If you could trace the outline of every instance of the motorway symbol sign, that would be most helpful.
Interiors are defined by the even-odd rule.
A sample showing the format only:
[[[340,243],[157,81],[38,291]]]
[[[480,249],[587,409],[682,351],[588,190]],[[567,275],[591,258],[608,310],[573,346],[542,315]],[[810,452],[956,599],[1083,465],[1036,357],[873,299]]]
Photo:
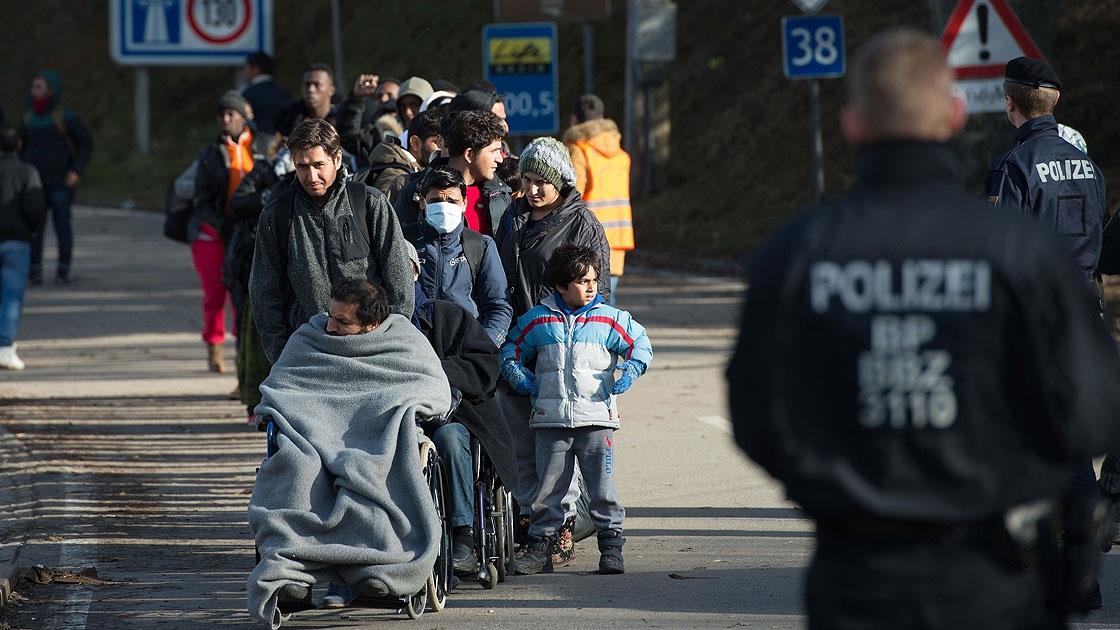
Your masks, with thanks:
[[[242,63],[247,54],[259,51],[272,53],[272,0],[110,0],[110,41],[112,58],[118,63],[128,65],[236,65]]]
[[[792,79],[812,79],[842,77],[845,71],[845,61],[843,31],[843,19],[837,15],[823,16],[787,16],[782,18],[783,69],[786,77]]]
[[[503,23],[484,25],[482,33],[483,65],[484,75],[504,96],[507,119],[511,135],[549,135],[559,132],[558,91],[558,54],[556,25],[552,23]]]
[[[805,14],[815,14],[826,4],[828,0],[792,0]]]
[[[942,44],[946,51],[948,64],[955,70],[959,88],[965,99],[968,111],[972,113],[1004,111],[1005,106],[1002,87],[1002,79],[1006,62],[1022,56],[1044,59],[1043,55],[1006,0],[960,0],[951,15],[941,36]]]

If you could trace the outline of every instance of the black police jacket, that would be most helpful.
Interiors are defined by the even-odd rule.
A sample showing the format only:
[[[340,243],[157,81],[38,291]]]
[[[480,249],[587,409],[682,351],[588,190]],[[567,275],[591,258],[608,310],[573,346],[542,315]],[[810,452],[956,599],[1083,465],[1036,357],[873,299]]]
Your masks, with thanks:
[[[994,210],[961,190],[954,154],[944,145],[899,143],[870,146],[861,151],[857,185],[845,195],[798,218],[760,247],[748,263],[749,284],[739,341],[728,369],[731,414],[737,442],[755,461],[785,484],[790,497],[816,517],[863,517],[934,522],[971,522],[992,518],[1011,505],[1061,493],[1072,478],[1071,465],[1117,444],[1120,408],[1120,359],[1062,242],[1034,222]]]
[[[1107,212],[1103,174],[1087,155],[1060,137],[1054,115],[1044,115],[1025,122],[1016,132],[1016,145],[992,163],[986,177],[986,193],[990,203],[1033,217],[1065,237],[1074,254],[1076,263],[1089,278],[1093,276],[1101,250],[1102,228]]]

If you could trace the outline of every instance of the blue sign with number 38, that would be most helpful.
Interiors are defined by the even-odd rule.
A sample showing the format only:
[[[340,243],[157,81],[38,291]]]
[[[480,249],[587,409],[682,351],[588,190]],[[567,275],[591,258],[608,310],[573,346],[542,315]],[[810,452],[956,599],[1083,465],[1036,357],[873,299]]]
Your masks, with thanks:
[[[792,79],[809,79],[843,77],[845,70],[845,62],[842,17],[837,15],[826,15],[822,16],[810,16],[782,17],[782,34],[784,69],[785,77]]]

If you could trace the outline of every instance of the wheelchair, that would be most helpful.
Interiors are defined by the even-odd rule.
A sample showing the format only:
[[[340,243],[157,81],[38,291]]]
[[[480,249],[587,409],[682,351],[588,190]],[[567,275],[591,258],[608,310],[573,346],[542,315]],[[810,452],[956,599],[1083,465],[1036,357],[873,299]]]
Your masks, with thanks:
[[[440,524],[440,542],[437,557],[424,587],[414,593],[382,596],[370,596],[359,593],[350,603],[349,608],[384,608],[406,614],[409,619],[417,620],[430,608],[434,613],[444,609],[452,584],[451,540],[448,516],[450,505],[443,463],[433,443],[423,434],[418,421],[417,432],[421,467],[433,500]],[[266,459],[276,453],[278,449],[276,438],[278,431],[274,421],[265,415],[258,420],[258,430],[266,432],[267,444]],[[300,602],[294,602],[280,609],[282,613],[287,614],[315,609],[309,598]],[[256,548],[256,563],[260,562],[260,551]],[[444,417],[449,417],[454,408]]]
[[[491,461],[473,434],[471,440],[471,449],[473,468],[475,508],[475,543],[478,554],[477,580],[484,589],[492,589],[513,573],[514,547],[514,507],[511,493],[504,487]]]

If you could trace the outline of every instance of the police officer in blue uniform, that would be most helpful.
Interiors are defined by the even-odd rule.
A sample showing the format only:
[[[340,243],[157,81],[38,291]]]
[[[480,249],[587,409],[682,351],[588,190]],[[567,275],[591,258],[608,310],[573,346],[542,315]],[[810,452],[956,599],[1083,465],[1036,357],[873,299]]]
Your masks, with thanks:
[[[794,220],[756,250],[748,264],[748,284],[739,340],[727,372],[730,408],[737,444],[784,485],[789,497],[817,522],[817,546],[805,587],[810,629],[1061,628],[1070,609],[1084,608],[1083,568],[1057,555],[1054,532],[1066,528],[1065,549],[1077,558],[1100,559],[1088,534],[1061,521],[1060,500],[1069,492],[1073,466],[1120,443],[1120,359],[1063,242],[1039,223],[993,209],[963,191],[960,162],[948,143],[964,126],[966,118],[938,40],[905,29],[878,35],[860,49],[849,72],[849,102],[842,114],[843,135],[859,146],[857,181],[850,191]],[[1074,579],[1069,583],[1051,578],[1061,572]]]
[[[1060,97],[1061,81],[1051,66],[1044,61],[1020,56],[1006,64],[1004,86],[1007,118],[1017,128],[1015,146],[992,163],[986,178],[986,189],[989,201],[998,207],[1009,209],[1040,221],[1063,237],[1094,292],[1098,290],[1094,278],[1101,255],[1103,226],[1108,218],[1103,174],[1087,154],[1062,137],[1053,112]],[[1100,497],[1091,461],[1084,461],[1077,469],[1074,476],[1075,490],[1085,501]],[[1094,607],[1100,607],[1099,586],[1095,586]],[[1103,315],[1103,304],[1096,294],[1093,301]]]
[[[1006,64],[1004,88],[1008,120],[1017,128],[1015,146],[992,163],[986,178],[986,192],[991,203],[1039,220],[1065,237],[1074,254],[1077,263],[1089,280],[1093,277],[1101,250],[1102,227],[1107,215],[1103,174],[1086,154],[1061,138],[1053,112],[1060,95],[1061,83],[1056,73],[1047,62],[1020,56]]]

